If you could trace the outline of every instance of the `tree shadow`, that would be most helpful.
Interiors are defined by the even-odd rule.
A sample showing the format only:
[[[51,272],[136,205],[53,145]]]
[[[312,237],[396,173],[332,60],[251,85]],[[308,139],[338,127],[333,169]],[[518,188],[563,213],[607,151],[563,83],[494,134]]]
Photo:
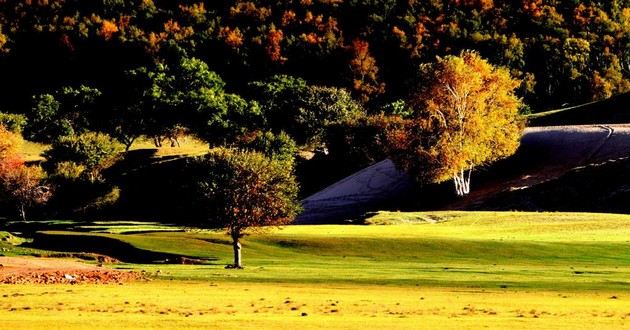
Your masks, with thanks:
[[[138,263],[149,264],[153,263],[170,264],[216,264],[212,262],[219,259],[215,257],[201,258],[193,256],[151,251],[137,248],[132,245],[113,238],[93,235],[86,235],[35,233],[32,236],[32,242],[23,244],[20,246],[59,252],[90,253],[94,253],[108,256],[126,263]]]

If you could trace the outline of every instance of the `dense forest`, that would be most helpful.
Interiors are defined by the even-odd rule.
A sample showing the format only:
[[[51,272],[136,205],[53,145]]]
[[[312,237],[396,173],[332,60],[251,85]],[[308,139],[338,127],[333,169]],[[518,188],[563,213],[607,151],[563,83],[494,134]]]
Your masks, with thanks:
[[[99,90],[107,100],[119,99],[127,81],[126,71],[159,63],[168,65],[183,55],[202,60],[225,81],[227,91],[241,95],[248,95],[247,83],[278,74],[286,74],[304,79],[310,84],[348,88],[354,98],[376,110],[404,97],[416,79],[418,64],[435,61],[435,57],[458,53],[463,49],[475,49],[494,64],[509,67],[513,75],[523,81],[519,93],[531,109],[538,110],[608,97],[630,89],[630,2],[623,0],[601,1],[553,0],[435,0],[426,1],[368,0],[222,1],[98,0],[0,0],[1,50],[0,67],[3,73],[1,107],[4,111],[27,113],[32,106],[32,96],[52,92],[67,86],[77,87],[82,85]]]
[[[31,176],[48,178],[56,189],[57,201],[119,199],[120,189],[104,172],[119,162],[121,150],[129,150],[140,137],[152,140],[158,148],[164,143],[178,147],[181,137],[193,135],[212,146],[224,146],[255,150],[297,168],[302,193],[312,191],[312,173],[337,172],[336,178],[388,156],[386,148],[410,151],[412,156],[430,149],[431,161],[449,158],[439,164],[460,162],[445,154],[439,143],[400,137],[416,129],[423,134],[436,127],[429,116],[431,92],[425,92],[422,101],[412,101],[418,90],[429,90],[426,68],[445,59],[443,67],[464,68],[452,55],[465,54],[488,77],[500,77],[505,86],[484,82],[476,86],[483,100],[497,100],[492,90],[504,88],[510,102],[521,114],[602,99],[630,90],[630,1],[526,0],[316,0],[262,1],[70,0],[0,0],[0,69],[5,77],[0,83],[0,124],[29,140],[50,145],[43,168],[47,174],[16,171],[10,181]],[[297,150],[323,151],[328,160],[294,164]],[[513,108],[505,122],[518,133]],[[415,172],[420,177],[428,173],[424,167]],[[466,76],[453,75],[453,80],[467,80]],[[326,180],[314,176],[320,187]],[[404,122],[414,117],[417,124]],[[53,201],[54,209],[64,209]],[[498,110],[496,103],[487,108]],[[67,209],[83,210],[75,205]]]

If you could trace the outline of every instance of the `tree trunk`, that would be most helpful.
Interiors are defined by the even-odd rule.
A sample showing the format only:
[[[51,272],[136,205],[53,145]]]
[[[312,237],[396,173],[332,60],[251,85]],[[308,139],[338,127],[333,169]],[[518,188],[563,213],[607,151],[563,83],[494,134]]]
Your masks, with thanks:
[[[241,250],[241,246],[240,242],[238,238],[237,238],[233,240],[234,260],[233,268],[242,268]]]
[[[455,189],[457,196],[462,197],[470,193],[471,174],[474,166],[470,166],[467,175],[465,170],[463,169],[454,173],[453,178]]]
[[[135,141],[135,138],[126,138],[125,140],[124,138],[125,150],[126,151],[128,152]]]
[[[23,203],[20,203],[19,208],[18,206],[19,215],[22,221],[26,221],[26,218],[25,207]]]
[[[156,136],[153,137],[154,143],[154,145],[158,148],[162,147],[162,143],[161,138],[162,137]]]

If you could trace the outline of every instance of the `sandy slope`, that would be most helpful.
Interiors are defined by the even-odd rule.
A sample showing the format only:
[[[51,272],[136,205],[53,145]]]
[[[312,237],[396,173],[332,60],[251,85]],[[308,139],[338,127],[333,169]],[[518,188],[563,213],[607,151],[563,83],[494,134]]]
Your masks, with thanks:
[[[630,125],[617,124],[613,125],[586,125],[535,127],[526,129],[522,138],[521,146],[514,156],[492,167],[478,170],[473,177],[471,194],[467,198],[458,200],[445,196],[450,201],[443,205],[421,205],[425,209],[437,208],[462,209],[472,206],[499,192],[523,189],[557,178],[575,168],[592,165],[630,156]],[[407,175],[396,170],[392,162],[385,160],[352,175],[303,200],[304,213],[297,219],[297,223],[325,223],[348,217],[352,218],[396,200],[402,200],[407,195],[411,193],[412,181]]]

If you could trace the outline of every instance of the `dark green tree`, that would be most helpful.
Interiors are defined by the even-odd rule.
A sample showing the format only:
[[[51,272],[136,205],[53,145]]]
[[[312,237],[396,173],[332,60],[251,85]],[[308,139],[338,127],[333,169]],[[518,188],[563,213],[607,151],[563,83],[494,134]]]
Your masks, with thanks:
[[[217,228],[225,228],[228,234],[232,239],[234,254],[234,263],[228,267],[242,268],[241,247],[240,239],[249,231],[254,231],[290,223],[300,211],[300,206],[297,198],[298,188],[292,166],[287,166],[286,162],[275,160],[257,152],[247,151],[240,151],[223,149],[216,149],[205,157],[196,159],[189,165],[189,176],[197,181],[193,186],[198,203],[206,210],[206,219],[200,225]]]

